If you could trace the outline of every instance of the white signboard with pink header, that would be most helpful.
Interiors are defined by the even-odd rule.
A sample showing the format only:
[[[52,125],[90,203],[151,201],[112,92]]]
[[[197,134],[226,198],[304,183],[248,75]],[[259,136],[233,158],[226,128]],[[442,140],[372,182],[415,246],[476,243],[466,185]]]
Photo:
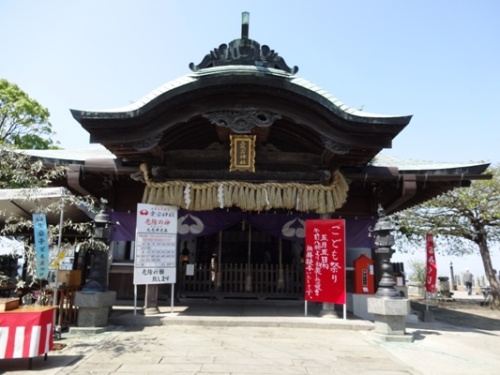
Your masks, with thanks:
[[[135,248],[134,273],[134,285],[155,284],[174,284],[176,280],[177,217],[177,212],[178,208],[175,206],[144,204],[138,204],[137,211],[136,239]]]

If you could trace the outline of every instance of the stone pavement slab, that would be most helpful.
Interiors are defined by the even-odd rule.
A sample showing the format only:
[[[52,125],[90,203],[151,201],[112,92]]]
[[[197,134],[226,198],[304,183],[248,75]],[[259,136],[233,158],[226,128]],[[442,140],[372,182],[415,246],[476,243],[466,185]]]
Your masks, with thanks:
[[[358,331],[272,327],[220,327],[198,326],[163,326],[109,331],[96,337],[74,336],[61,340],[68,345],[62,350],[50,353],[47,363],[41,358],[35,359],[33,372],[40,374],[225,374],[333,374],[374,373],[378,371],[390,371],[395,374],[409,374],[407,366],[378,345],[373,343],[370,338]],[[8,360],[0,363],[5,374],[26,373],[26,361]]]
[[[61,350],[51,352],[46,363],[41,356],[33,360],[33,371],[27,371],[28,360],[0,360],[0,372],[7,375],[36,373],[41,374],[253,374],[485,374],[497,374],[500,361],[500,352],[498,348],[500,332],[477,331],[473,332],[440,324],[417,324],[408,329],[415,337],[414,343],[392,343],[379,340],[373,331],[339,330],[329,328],[249,327],[178,325],[135,327],[120,327],[92,336],[81,336],[64,334],[60,342],[67,345]]]
[[[102,333],[86,335],[64,333],[58,342],[66,346],[60,350],[50,352],[47,361],[40,357],[33,359],[33,370],[29,372],[27,359],[0,360],[0,374],[113,374],[233,374],[441,374],[497,374],[500,363],[500,331],[470,329],[437,322],[426,323],[416,322],[407,325],[407,332],[414,336],[413,344],[382,341],[373,330],[373,323],[365,321],[358,326],[358,318],[350,316],[347,320],[319,318],[313,315],[305,317],[301,306],[287,305],[272,308],[260,307],[251,314],[244,312],[249,308],[238,305],[214,303],[213,308],[205,307],[206,316],[199,316],[201,310],[194,306],[178,306],[172,314],[166,306],[157,317],[136,316],[137,320],[132,321],[134,314],[130,308],[115,311],[112,315],[115,324],[129,320],[127,324],[111,325]]]

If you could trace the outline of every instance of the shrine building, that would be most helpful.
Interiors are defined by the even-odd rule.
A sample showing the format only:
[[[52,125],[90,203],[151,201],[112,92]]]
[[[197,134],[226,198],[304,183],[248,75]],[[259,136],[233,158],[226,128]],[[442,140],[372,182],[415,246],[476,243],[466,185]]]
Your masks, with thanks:
[[[156,89],[139,101],[116,109],[99,111],[71,110],[73,116],[90,135],[90,141],[105,147],[113,156],[97,158],[91,156],[70,162],[66,185],[73,193],[107,199],[112,221],[121,223],[112,230],[111,244],[112,258],[109,269],[108,289],[116,291],[118,299],[132,299],[135,230],[137,203],[178,206],[178,270],[176,293],[179,298],[219,298],[304,299],[304,226],[307,219],[343,218],[346,224],[347,293],[354,293],[353,274],[354,261],[363,255],[374,261],[377,276],[377,260],[369,230],[375,223],[380,205],[389,214],[408,208],[455,188],[470,186],[471,180],[482,179],[488,164],[410,163],[383,156],[382,151],[391,147],[393,140],[411,121],[411,115],[396,116],[373,114],[348,106],[318,86],[299,76],[297,67],[278,54],[275,46],[262,45],[249,37],[249,25],[245,13],[240,38],[220,45],[189,65],[191,72]],[[169,298],[169,287],[161,285],[158,289],[158,299]],[[139,297],[144,296],[144,286],[139,288]]]

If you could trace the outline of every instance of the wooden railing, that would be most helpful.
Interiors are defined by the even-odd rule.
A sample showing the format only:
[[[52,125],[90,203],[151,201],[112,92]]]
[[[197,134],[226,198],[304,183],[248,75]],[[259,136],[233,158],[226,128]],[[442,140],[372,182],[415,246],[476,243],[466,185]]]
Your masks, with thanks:
[[[181,297],[196,297],[239,298],[301,298],[303,294],[303,271],[299,266],[289,265],[259,264],[248,265],[244,264],[221,264],[220,269],[212,270],[208,264],[195,265],[194,275],[187,277],[184,268],[181,277],[180,293]]]

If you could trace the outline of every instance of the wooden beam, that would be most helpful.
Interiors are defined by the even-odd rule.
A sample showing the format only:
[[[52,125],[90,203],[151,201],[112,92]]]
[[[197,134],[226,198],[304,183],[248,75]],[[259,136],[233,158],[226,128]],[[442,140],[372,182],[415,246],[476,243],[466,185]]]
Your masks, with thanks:
[[[256,163],[289,164],[308,165],[306,166],[316,165],[320,165],[321,157],[319,154],[302,153],[260,151],[257,147],[256,154]],[[164,153],[166,162],[194,162],[198,161],[205,162],[229,162],[229,149],[227,150],[179,150],[167,151]]]
[[[229,172],[229,170],[208,170],[204,169],[194,170],[183,169],[185,170],[175,169],[177,170],[168,170],[165,177],[169,180],[211,181],[216,180],[226,181],[230,180],[254,182],[290,181],[308,183],[319,183],[321,175],[318,171],[305,172],[289,171],[256,171],[255,173],[245,172]]]

